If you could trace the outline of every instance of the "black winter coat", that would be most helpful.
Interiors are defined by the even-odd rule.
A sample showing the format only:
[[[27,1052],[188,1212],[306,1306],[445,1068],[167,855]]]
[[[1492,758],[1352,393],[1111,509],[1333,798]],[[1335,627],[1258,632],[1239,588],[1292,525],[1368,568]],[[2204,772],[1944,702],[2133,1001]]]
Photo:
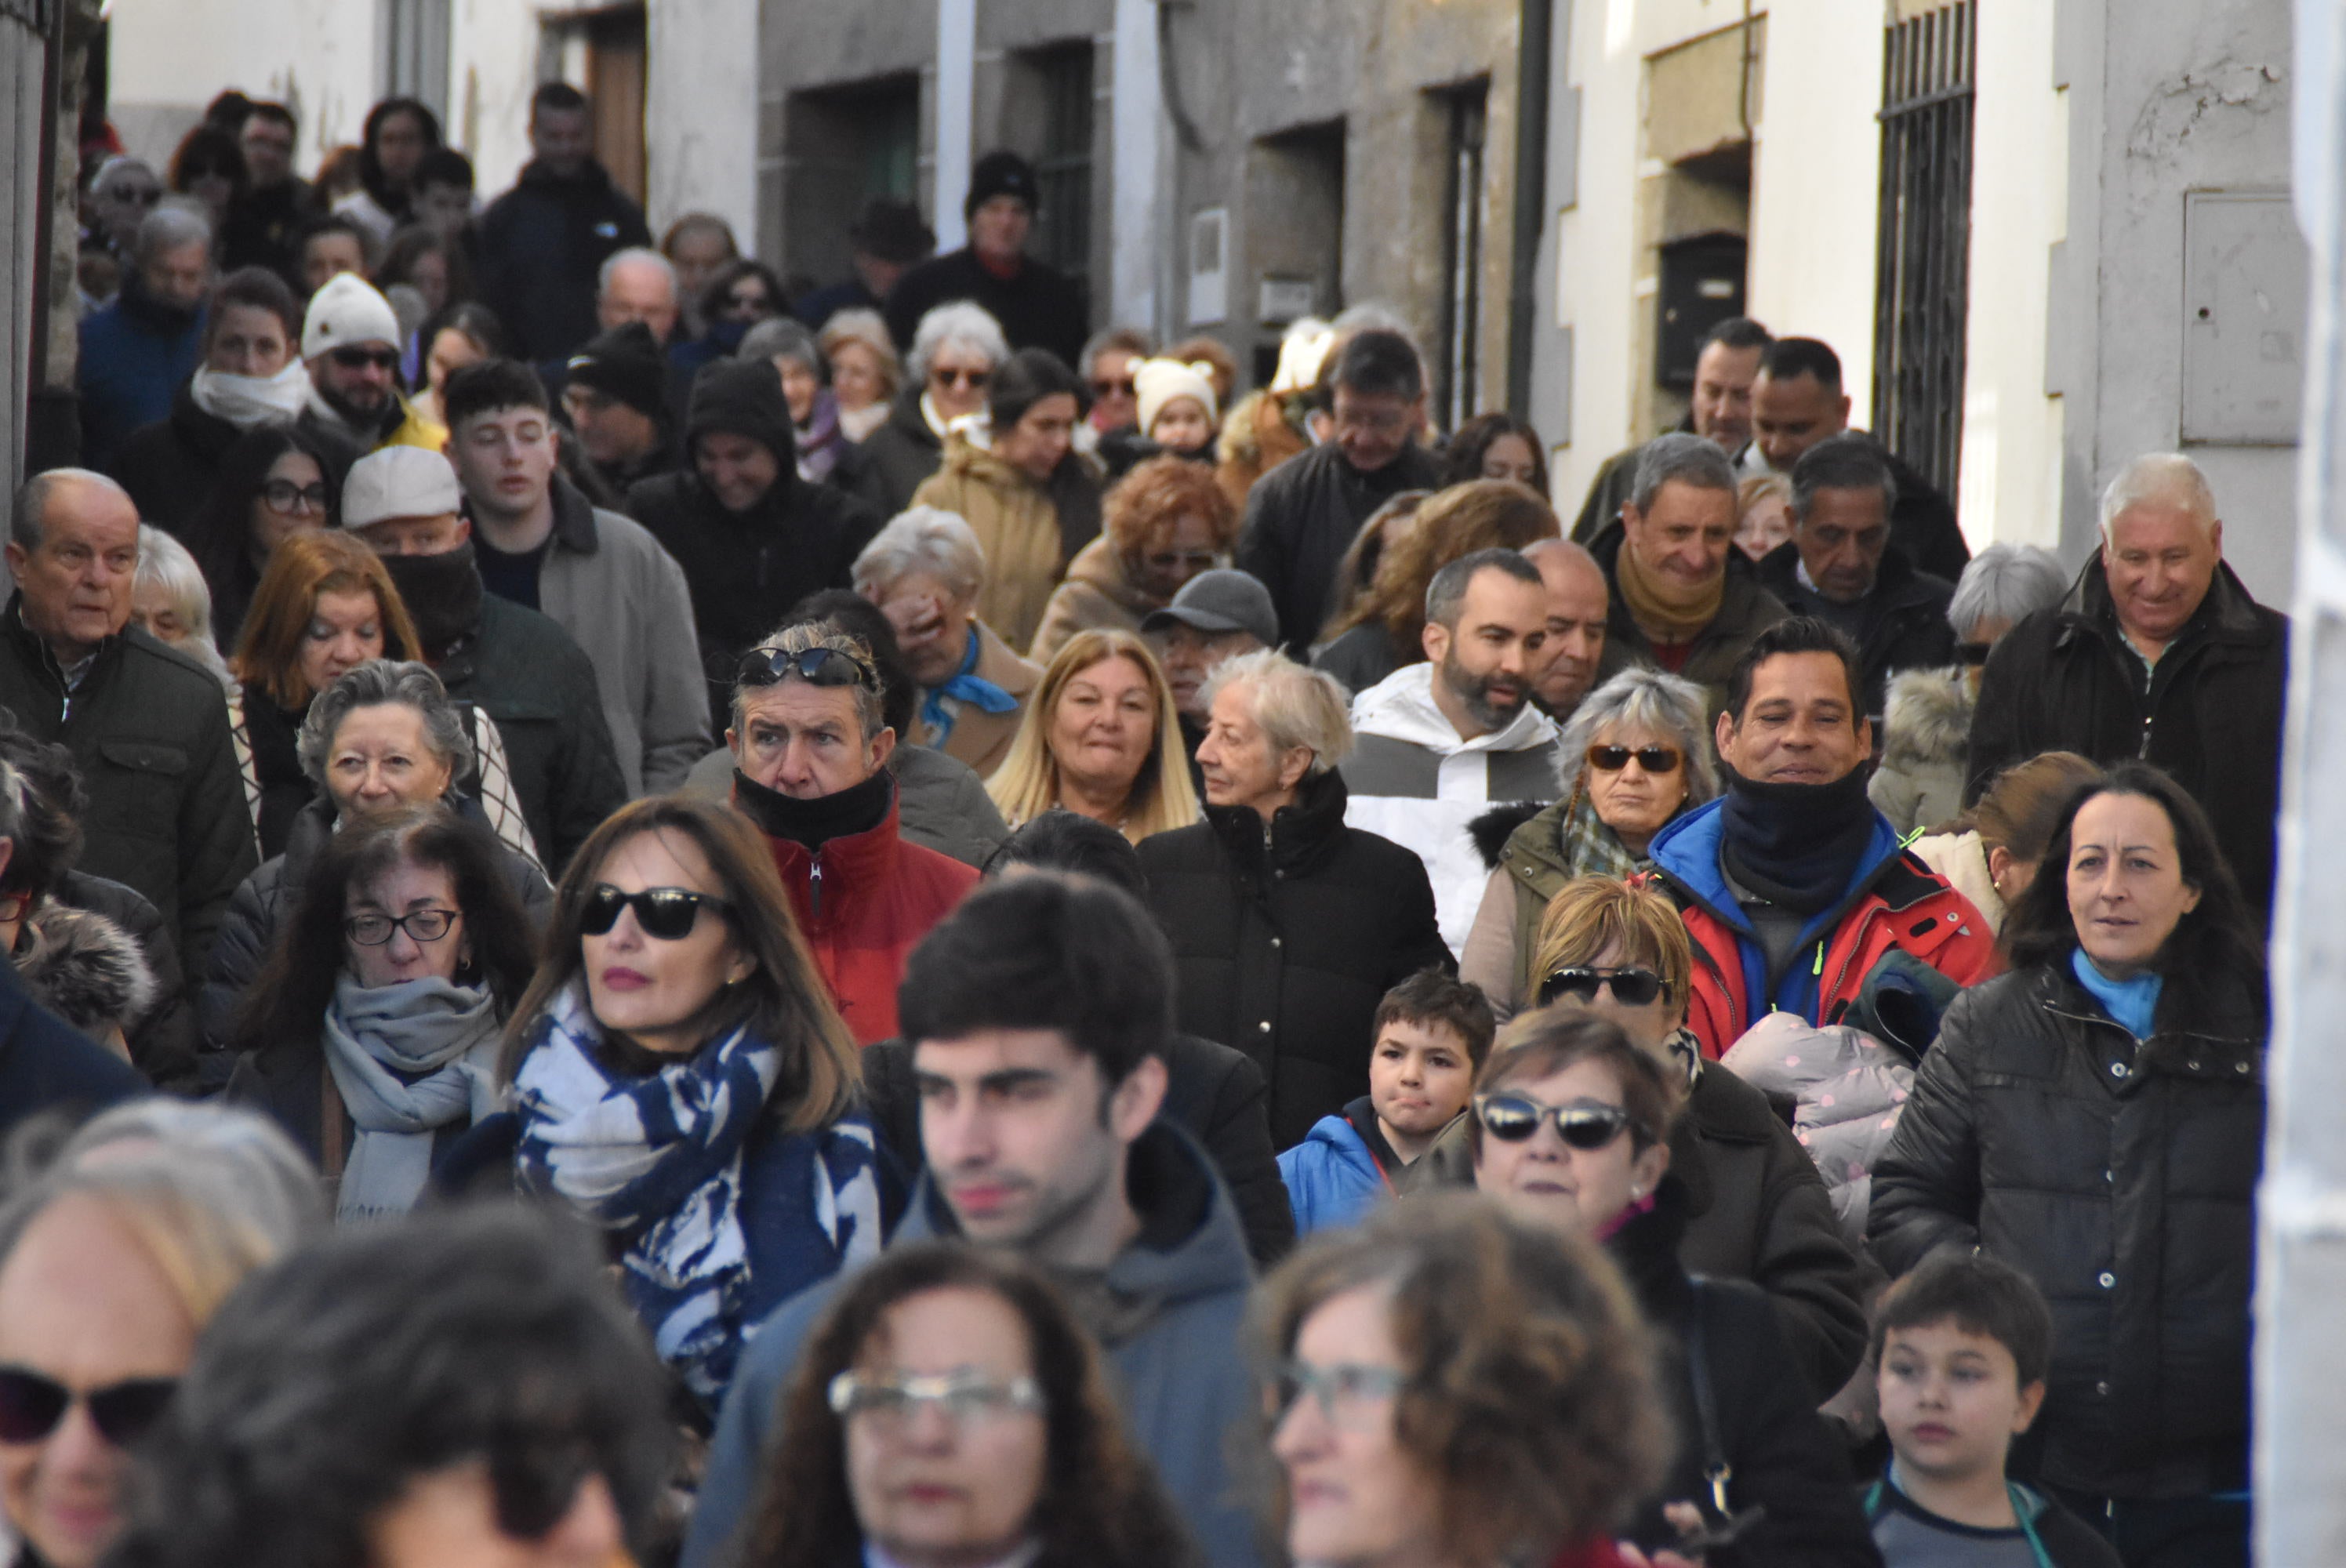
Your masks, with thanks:
[[[1664,1341],[1659,1373],[1679,1441],[1663,1489],[1641,1513],[1629,1536],[1647,1548],[1670,1545],[1678,1537],[1659,1515],[1663,1502],[1697,1502],[1711,1523],[1719,1519],[1704,1459],[1710,1441],[1730,1471],[1726,1501],[1729,1514],[1760,1506],[1766,1514],[1732,1545],[1708,1553],[1707,1568],[1880,1568],[1881,1561],[1852,1486],[1844,1441],[1816,1410],[1816,1398],[1804,1379],[1786,1374],[1788,1352],[1776,1311],[1764,1293],[1743,1281],[1702,1278],[1698,1286],[1678,1259],[1687,1199],[1674,1175],[1664,1179],[1650,1210],[1632,1216],[1606,1244]],[[1697,1398],[1692,1352],[1698,1339],[1716,1418],[1708,1442]]]
[[[1089,327],[1086,284],[1029,256],[1014,277],[1004,280],[980,264],[970,249],[965,248],[923,261],[903,274],[892,290],[884,307],[885,321],[900,351],[909,352],[922,315],[938,305],[964,299],[979,305],[996,320],[1013,351],[1036,347],[1049,351],[1071,370],[1077,366]]]
[[[245,433],[230,423],[203,410],[195,402],[189,384],[177,391],[169,417],[135,430],[115,451],[108,471],[131,496],[141,520],[179,537],[210,494],[228,449]]]
[[[197,1080],[200,1045],[189,975],[182,965],[171,931],[150,901],[124,883],[68,870],[53,895],[56,902],[104,916],[128,933],[138,945],[156,983],[156,1000],[146,1017],[126,1032],[133,1063],[149,1082],[159,1087],[182,1091]]]
[[[914,387],[897,397],[887,420],[867,436],[859,450],[867,462],[872,490],[885,500],[887,514],[892,516],[906,508],[921,484],[943,465],[943,440],[930,428],[919,407],[922,389]]]
[[[1900,670],[1942,668],[1954,662],[1956,638],[1945,614],[1954,588],[1949,582],[1914,568],[1898,550],[1885,550],[1865,607],[1863,629],[1858,638],[1867,713],[1878,722],[1883,713],[1889,677]],[[1795,616],[1820,616],[1823,596],[1801,585],[1797,575],[1800,555],[1796,543],[1787,543],[1770,554],[1757,565],[1760,583]]]
[[[1454,972],[1454,962],[1437,929],[1433,895],[1422,861],[1413,852],[1342,821],[1348,795],[1341,775],[1332,770],[1304,785],[1296,803],[1279,811],[1269,828],[1250,807],[1208,807],[1205,822],[1152,836],[1138,846],[1153,910],[1170,937],[1178,973],[1178,1029],[1238,1047],[1254,1058],[1268,1077],[1272,1147],[1284,1150],[1304,1140],[1314,1122],[1367,1092],[1373,1013],[1387,990],[1428,965]]]
[[[619,249],[652,244],[642,209],[617,189],[601,166],[592,162],[577,178],[558,178],[536,159],[525,166],[514,188],[490,204],[477,222],[480,297],[504,324],[520,359],[534,361],[566,356],[597,331],[595,305],[601,265]]]
[[[2048,750],[2069,749],[2106,764],[2139,757],[2170,773],[2204,808],[2251,911],[2262,922],[2271,904],[2289,634],[2288,617],[2256,603],[2229,566],[2221,565],[2198,614],[2147,672],[2118,628],[2099,555],[2088,563],[2060,606],[2028,616],[1997,643],[1985,668],[1971,731],[1965,805],[1971,805],[2002,768]]]
[[[1337,567],[1362,525],[1388,499],[1404,490],[1440,488],[1440,472],[1433,457],[1418,445],[1408,445],[1388,466],[1369,474],[1359,472],[1332,442],[1283,462],[1258,481],[1249,494],[1235,565],[1260,579],[1270,592],[1283,644],[1300,651],[1317,640],[1327,615]]]
[[[55,656],[22,623],[19,600],[14,597],[0,616],[0,704],[28,736],[68,748],[87,794],[80,871],[132,887],[170,921],[189,972],[199,974],[230,897],[258,862],[253,827],[233,748],[224,696],[214,676],[134,626],[105,643],[69,700]]]
[[[45,1112],[62,1112],[78,1120],[97,1110],[147,1094],[148,1084],[134,1066],[87,1038],[33,1000],[10,963],[0,962],[0,1139],[26,1119]]]
[[[2055,1330],[2048,1397],[2041,1419],[2045,1481],[2095,1496],[2174,1498],[2234,1490],[2246,1484],[2254,1202],[2262,1151],[2264,1021],[2247,988],[2203,1018],[2183,1019],[2170,986],[2151,1038],[2137,1043],[2063,967],[2022,969],[1965,992],[1949,1010],[1874,1175],[1867,1238],[1882,1265],[1902,1275],[1939,1247],[1979,1247],[2030,1275],[2052,1304]]]
[[[1246,1054],[1193,1035],[1175,1034],[1166,1054],[1168,1086],[1159,1116],[1178,1124],[1204,1147],[1229,1190],[1247,1232],[1249,1252],[1259,1268],[1268,1268],[1293,1247],[1295,1237],[1292,1211],[1273,1149],[1267,1119],[1267,1086],[1262,1072]],[[900,1040],[867,1045],[861,1054],[863,1084],[874,1128],[900,1165],[909,1188],[924,1165],[911,1046]]]

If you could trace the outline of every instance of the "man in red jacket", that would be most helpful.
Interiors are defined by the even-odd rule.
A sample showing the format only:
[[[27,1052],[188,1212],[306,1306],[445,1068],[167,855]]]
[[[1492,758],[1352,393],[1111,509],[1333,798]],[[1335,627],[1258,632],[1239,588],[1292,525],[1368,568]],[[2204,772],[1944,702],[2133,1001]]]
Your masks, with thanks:
[[[805,938],[852,1033],[864,1045],[898,1034],[896,993],[910,951],[962,901],[979,878],[974,869],[900,838],[895,779],[885,764],[898,739],[882,717],[883,687],[866,644],[825,620],[786,626],[742,657],[737,676],[726,742],[736,759],[732,804],[765,834]]]

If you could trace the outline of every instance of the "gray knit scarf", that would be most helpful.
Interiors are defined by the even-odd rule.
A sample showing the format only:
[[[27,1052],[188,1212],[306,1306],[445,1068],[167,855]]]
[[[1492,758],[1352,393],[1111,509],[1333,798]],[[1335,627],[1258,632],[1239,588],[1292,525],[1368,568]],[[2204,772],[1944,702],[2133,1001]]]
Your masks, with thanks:
[[[327,1065],[356,1132],[341,1183],[336,1218],[342,1221],[403,1215],[414,1206],[428,1181],[435,1133],[452,1124],[467,1125],[493,1108],[499,1027],[490,993],[431,977],[368,989],[345,972],[324,1020],[323,1041]]]

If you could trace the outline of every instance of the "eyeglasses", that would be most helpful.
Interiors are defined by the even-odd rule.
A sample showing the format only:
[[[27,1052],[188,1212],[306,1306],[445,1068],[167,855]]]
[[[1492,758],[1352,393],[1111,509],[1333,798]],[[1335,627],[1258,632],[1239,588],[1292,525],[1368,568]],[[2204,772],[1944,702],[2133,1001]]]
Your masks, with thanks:
[[[986,386],[990,379],[990,371],[970,370],[955,370],[944,367],[934,367],[932,371],[932,379],[946,386],[964,385],[973,390],[981,390]]]
[[[1963,642],[1956,645],[1955,653],[1958,659],[1963,665],[1969,667],[1982,667],[1987,662],[1993,645],[1983,642]]]
[[[1583,1002],[1593,1002],[1600,990],[1609,986],[1616,1001],[1627,1006],[1644,1006],[1652,1003],[1668,989],[1657,972],[1642,966],[1605,969],[1584,966],[1560,967],[1543,979],[1538,990],[1538,1005],[1544,1007],[1566,995]]]
[[[178,1386],[175,1379],[135,1379],[86,1390],[73,1390],[36,1371],[22,1367],[0,1367],[0,1442],[21,1445],[39,1442],[49,1437],[76,1401],[84,1404],[102,1438],[117,1448],[129,1446],[149,1431],[163,1412]]]
[[[399,362],[399,354],[393,350],[345,347],[330,350],[329,356],[336,365],[343,369],[355,371],[371,367],[386,371],[395,370]]]
[[[328,504],[328,491],[322,482],[303,486],[282,479],[267,481],[260,492],[264,504],[270,510],[280,514],[291,515],[305,512],[321,514]]]
[[[842,649],[819,647],[795,652],[774,648],[756,648],[743,656],[737,671],[737,685],[758,687],[771,686],[793,672],[814,686],[833,687],[858,685],[879,686],[876,669]]]
[[[1675,748],[1657,746],[1632,748],[1616,745],[1591,745],[1586,753],[1586,761],[1591,768],[1600,772],[1618,772],[1634,758],[1644,771],[1652,774],[1667,774],[1676,772],[1683,760],[1682,753]]]
[[[1587,1101],[1554,1108],[1521,1095],[1494,1094],[1477,1097],[1474,1107],[1485,1134],[1505,1143],[1522,1143],[1533,1138],[1543,1120],[1553,1122],[1559,1137],[1570,1148],[1586,1153],[1605,1148],[1635,1125],[1628,1112],[1619,1107]]]
[[[569,1513],[586,1477],[597,1468],[595,1458],[585,1442],[524,1446],[492,1452],[487,1461],[496,1526],[509,1539],[533,1542],[546,1536]]]
[[[660,886],[628,894],[608,883],[597,883],[587,894],[581,907],[580,930],[587,935],[603,935],[612,930],[622,909],[633,909],[638,922],[647,936],[661,941],[680,941],[688,935],[696,925],[699,910],[705,905],[725,915],[733,907],[725,900],[687,889]]]
[[[1378,1407],[1396,1397],[1407,1380],[1400,1368],[1360,1363],[1335,1363],[1324,1367],[1290,1359],[1279,1367],[1271,1399],[1273,1424],[1281,1423],[1306,1395],[1312,1399],[1331,1426],[1356,1431],[1374,1425],[1381,1412]]]
[[[1120,380],[1096,379],[1090,382],[1090,389],[1096,399],[1118,394],[1127,397],[1137,396],[1137,382],[1130,377]]]
[[[844,1419],[861,1418],[884,1429],[899,1429],[924,1405],[940,1410],[958,1426],[1015,1413],[1039,1413],[1046,1407],[1038,1381],[1028,1375],[1001,1380],[968,1369],[940,1375],[903,1375],[865,1378],[852,1372],[841,1372],[827,1384],[827,1400],[832,1411]]]
[[[343,929],[352,941],[366,947],[387,945],[394,932],[404,932],[414,942],[434,942],[445,937],[459,915],[457,911],[426,908],[395,917],[376,913],[361,914],[346,919]]]

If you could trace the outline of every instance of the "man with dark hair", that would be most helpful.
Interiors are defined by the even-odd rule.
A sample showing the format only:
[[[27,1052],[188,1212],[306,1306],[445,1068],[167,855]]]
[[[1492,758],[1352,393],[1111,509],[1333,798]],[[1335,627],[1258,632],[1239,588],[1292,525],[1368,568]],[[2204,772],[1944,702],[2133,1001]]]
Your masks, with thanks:
[[[299,241],[304,226],[322,210],[309,185],[293,172],[299,127],[291,111],[280,102],[254,102],[237,133],[248,176],[245,192],[231,204],[222,241],[223,265],[231,271],[250,267],[265,267],[292,285],[298,282]]]
[[[594,155],[589,101],[577,89],[559,81],[542,84],[532,97],[529,133],[534,155],[512,188],[489,206],[477,223],[482,298],[510,333],[516,356],[530,362],[555,360],[568,354],[595,332],[597,288],[605,259],[622,249],[652,244],[641,208],[618,190]]]
[[[1089,315],[1085,282],[1025,254],[1025,249],[1039,203],[1039,188],[1033,166],[1014,152],[997,149],[980,158],[972,168],[964,209],[970,241],[964,248],[915,265],[900,277],[885,300],[885,320],[900,351],[909,353],[922,316],[933,307],[959,299],[975,302],[999,323],[1012,349],[1044,348],[1071,367],[1079,356]]]
[[[1843,391],[1841,361],[1831,346],[1809,337],[1776,340],[1766,351],[1751,396],[1751,442],[1738,460],[1741,473],[1790,473],[1801,454],[1821,441],[1849,430],[1850,399]],[[1971,555],[1952,506],[1921,473],[1884,449],[1897,496],[1892,511],[1890,541],[1919,569],[1952,583],[1959,577]]]
[[[1192,1529],[1206,1562],[1241,1568],[1260,1557],[1227,1455],[1229,1431],[1260,1412],[1237,1344],[1251,1272],[1238,1217],[1208,1158],[1188,1135],[1158,1115],[1166,1096],[1173,1013],[1173,960],[1163,932],[1128,893],[1088,879],[1030,873],[983,886],[912,955],[899,1004],[920,1094],[924,1169],[896,1242],[962,1236],[981,1246],[1008,1247],[1061,1276],[1113,1361],[1130,1430]],[[759,1489],[780,1390],[837,1282],[834,1278],[786,1303],[758,1330],[725,1402],[683,1558],[685,1568],[713,1568],[726,1561]]]
[[[1889,678],[1893,670],[1941,668],[1953,662],[1955,639],[1946,614],[1953,585],[1916,569],[1902,553],[1888,548],[1898,489],[1885,453],[1870,436],[1846,432],[1810,446],[1792,467],[1792,538],[1759,564],[1760,581],[1794,614],[1814,616],[1846,633],[1860,649],[1862,695],[1868,716],[1882,714]]]
[[[479,573],[488,592],[546,615],[570,635],[594,665],[603,711],[630,797],[672,791],[709,748],[702,668],[688,591],[680,567],[647,531],[627,517],[597,507],[556,471],[556,435],[543,383],[529,367],[511,360],[489,360],[451,376],[442,403],[451,432],[445,451],[464,489]]]
[[[1737,316],[1719,322],[1706,334],[1698,350],[1688,412],[1676,429],[1708,439],[1731,456],[1750,440],[1752,390],[1765,349],[1774,340],[1763,324]],[[1622,504],[1629,498],[1645,443],[1638,443],[1611,456],[1598,468],[1570,537],[1592,547],[1619,523]]]
[[[1341,348],[1332,372],[1332,435],[1321,446],[1280,463],[1254,485],[1248,497],[1236,565],[1262,581],[1272,596],[1283,644],[1299,654],[1320,637],[1337,567],[1366,520],[1400,491],[1440,487],[1439,468],[1414,439],[1423,415],[1425,392],[1422,365],[1414,347],[1398,332],[1371,329],[1356,333]]]
[[[464,154],[452,148],[439,148],[428,152],[417,166],[414,182],[416,195],[413,202],[416,221],[451,240],[460,242],[476,263],[476,237],[473,229],[475,177],[473,163]]]
[[[1553,801],[1558,788],[1553,753],[1559,729],[1531,700],[1533,683],[1545,667],[1548,596],[1539,569],[1515,551],[1494,548],[1472,553],[1441,568],[1428,588],[1424,657],[1358,695],[1351,711],[1358,746],[1340,768],[1350,795],[1345,821],[1411,849],[1423,860],[1436,900],[1442,937],[1454,954],[1464,947],[1488,872],[1467,827],[1494,801]]]
[[[1718,1058],[1760,1017],[1780,1009],[1818,1025],[1835,1024],[1878,985],[1899,988],[1933,1013],[1994,967],[1994,935],[1971,903],[1902,845],[1898,831],[1872,807],[1865,794],[1872,732],[1860,699],[1860,654],[1846,635],[1821,619],[1795,616],[1760,631],[1734,669],[1715,738],[1723,764],[1724,795],[1670,823],[1651,843],[1651,859],[1682,911],[1696,953],[1688,1023],[1708,1057]]]
[[[1621,506],[1619,524],[1600,537],[1591,550],[1612,586],[1607,638],[1622,655],[1668,670],[1706,687],[1714,713],[1724,699],[1728,677],[1761,629],[1785,616],[1785,608],[1747,570],[1730,567],[1736,519],[1736,484],[1730,463],[1715,443],[1692,433],[1671,433],[1641,448],[1634,487]]]
[[[660,344],[648,325],[631,321],[589,340],[567,362],[559,394],[563,410],[586,462],[616,494],[625,495],[632,484],[674,472],[679,466],[673,433],[675,420],[669,403],[669,372]]]
[[[869,201],[849,230],[852,274],[848,279],[802,294],[791,306],[792,314],[811,330],[820,331],[834,313],[850,309],[881,310],[903,275],[934,254],[935,236],[913,202],[877,196]]]

